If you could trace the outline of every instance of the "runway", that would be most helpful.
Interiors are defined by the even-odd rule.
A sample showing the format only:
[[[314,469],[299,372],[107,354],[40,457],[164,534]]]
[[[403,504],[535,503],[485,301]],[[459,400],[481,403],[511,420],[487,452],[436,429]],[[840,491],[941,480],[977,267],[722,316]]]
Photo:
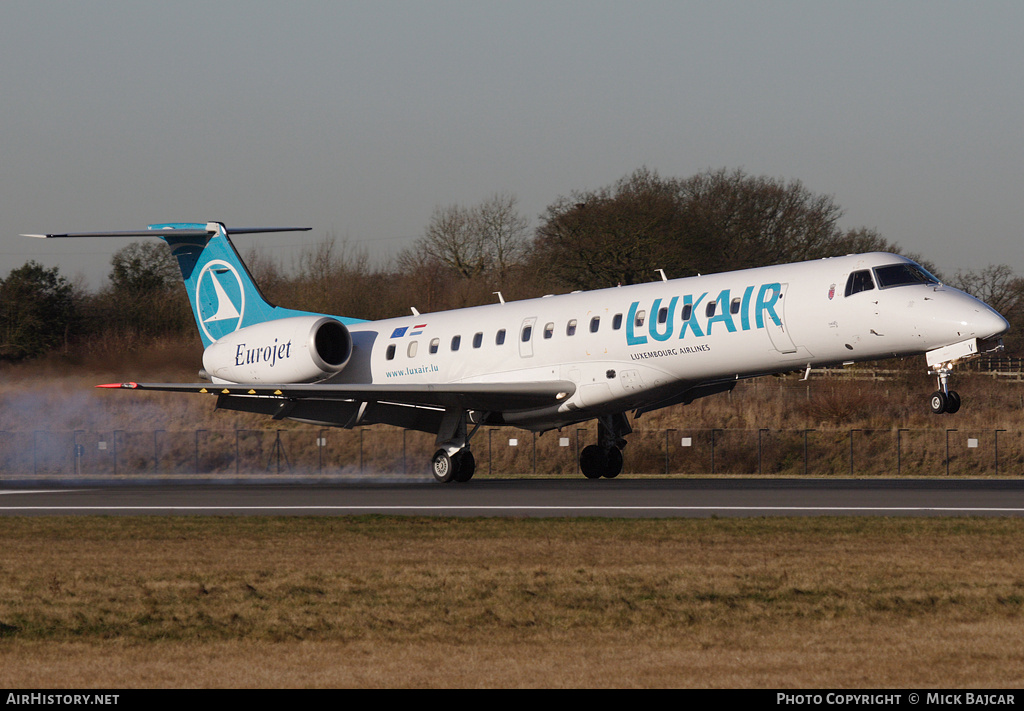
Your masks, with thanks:
[[[199,481],[107,482],[0,482],[0,515],[359,515],[376,514],[434,516],[582,517],[840,516],[1024,516],[1024,481],[1009,480],[697,479],[624,478],[612,480],[519,480],[485,479],[460,485],[440,485],[428,480],[232,483]]]

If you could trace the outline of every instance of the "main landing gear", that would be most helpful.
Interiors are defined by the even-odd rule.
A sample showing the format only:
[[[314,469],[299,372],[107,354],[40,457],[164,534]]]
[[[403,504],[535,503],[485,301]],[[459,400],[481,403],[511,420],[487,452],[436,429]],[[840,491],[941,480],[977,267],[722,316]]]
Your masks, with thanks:
[[[438,483],[463,483],[471,480],[475,472],[475,458],[469,447],[469,442],[481,425],[477,424],[468,432],[466,412],[451,410],[446,412],[437,436],[438,449],[431,459],[431,473]],[[632,429],[624,412],[598,417],[598,443],[584,448],[579,455],[579,465],[582,472],[588,479],[615,478],[622,470],[623,462],[622,449],[626,444],[625,436],[631,433]]]
[[[432,457],[432,472],[435,480],[441,483],[457,482],[462,483],[469,481],[475,472],[475,459],[471,450],[467,446],[451,455],[444,449],[439,449]]]
[[[469,447],[469,442],[481,425],[477,424],[467,433],[467,412],[451,409],[445,412],[437,438],[438,449],[433,456],[431,462],[431,470],[435,480],[441,483],[455,482],[460,483],[468,482],[475,474],[475,459]]]
[[[598,444],[585,447],[581,452],[579,458],[579,465],[582,472],[588,479],[607,478],[614,478],[622,471],[623,459],[621,450],[626,444],[625,435],[633,432],[624,413],[617,413],[613,415],[606,415],[598,418]]]

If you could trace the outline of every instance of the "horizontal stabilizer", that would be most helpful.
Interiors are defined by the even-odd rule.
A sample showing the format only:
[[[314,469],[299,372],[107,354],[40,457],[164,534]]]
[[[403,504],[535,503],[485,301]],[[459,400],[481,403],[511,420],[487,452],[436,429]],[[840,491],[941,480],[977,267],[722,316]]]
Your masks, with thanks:
[[[44,238],[88,238],[111,237],[147,237],[160,236],[161,229],[138,230],[99,232],[63,233],[22,234],[23,237]],[[248,234],[286,232],[309,231],[313,228],[306,227],[264,227],[262,228],[232,228],[226,230],[228,234]],[[217,233],[217,228],[208,229],[173,229],[174,237],[204,237],[211,236]]]

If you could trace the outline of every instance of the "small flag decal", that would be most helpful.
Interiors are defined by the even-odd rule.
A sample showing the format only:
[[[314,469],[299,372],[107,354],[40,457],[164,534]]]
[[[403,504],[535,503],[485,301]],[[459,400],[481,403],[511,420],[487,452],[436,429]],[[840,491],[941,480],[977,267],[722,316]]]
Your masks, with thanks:
[[[395,328],[391,335],[391,338],[400,338],[406,335],[414,336],[421,335],[427,324],[413,325],[411,332],[409,327],[407,326]]]

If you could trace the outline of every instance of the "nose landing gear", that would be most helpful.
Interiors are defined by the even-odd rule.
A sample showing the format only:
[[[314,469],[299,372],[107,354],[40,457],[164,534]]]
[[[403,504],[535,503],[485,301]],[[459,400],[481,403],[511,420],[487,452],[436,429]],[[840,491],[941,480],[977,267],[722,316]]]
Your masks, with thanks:
[[[936,414],[951,414],[957,412],[961,406],[961,398],[957,392],[949,389],[949,380],[954,366],[959,363],[980,356],[977,338],[973,338],[948,346],[927,352],[926,361],[930,369],[928,374],[937,375],[938,389],[930,397],[929,402],[932,412]],[[1001,350],[1001,342],[994,350]]]
[[[948,389],[948,381],[952,365],[948,364],[946,368],[942,368],[932,372],[937,375],[938,379],[939,390],[933,393],[930,398],[930,407],[933,413],[938,414],[952,414],[958,411],[961,406],[961,397],[956,391]]]

